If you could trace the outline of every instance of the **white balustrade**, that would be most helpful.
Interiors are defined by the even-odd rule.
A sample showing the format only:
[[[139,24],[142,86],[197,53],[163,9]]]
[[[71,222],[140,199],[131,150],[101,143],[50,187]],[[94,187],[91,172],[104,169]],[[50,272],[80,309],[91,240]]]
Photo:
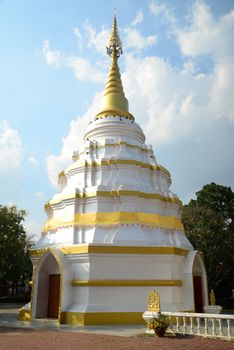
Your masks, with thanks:
[[[228,340],[234,340],[234,315],[217,314],[195,313],[173,312],[160,312],[164,315],[168,315],[170,322],[170,329],[175,333],[186,335],[194,335],[206,337],[217,338],[222,338]]]

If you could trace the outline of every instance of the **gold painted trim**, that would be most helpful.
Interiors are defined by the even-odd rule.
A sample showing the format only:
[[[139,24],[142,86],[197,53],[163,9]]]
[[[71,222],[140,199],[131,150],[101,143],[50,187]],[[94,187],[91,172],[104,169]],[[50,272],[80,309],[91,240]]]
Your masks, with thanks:
[[[182,286],[182,281],[180,280],[79,280],[73,279],[72,282],[72,286],[82,286],[86,287],[89,286],[96,286],[101,287],[105,286],[114,287],[118,287],[123,286],[128,287],[139,286],[137,287],[152,286]]]
[[[65,172],[63,171],[65,170],[61,171],[60,172],[58,175],[59,178],[62,177],[60,178],[65,177]]]
[[[115,190],[111,191],[97,191],[86,193],[81,193],[71,194],[56,196],[56,199],[52,199],[46,204],[45,209],[52,205],[60,203],[66,200],[83,199],[87,199],[95,197],[109,197],[132,196],[147,199],[153,199],[158,200],[169,203],[176,203],[181,206],[182,202],[178,199],[174,197],[173,198],[169,197],[166,197],[156,193],[148,193],[139,191],[127,190]]]
[[[135,148],[138,149],[143,152],[152,153],[153,156],[153,150],[152,150],[148,148],[144,148],[137,145],[131,144],[127,142],[121,141],[117,143],[95,144],[90,144],[90,145],[85,147],[85,150],[88,150],[93,148],[96,149],[101,149],[107,147],[121,147],[119,146],[124,145],[131,148]]]
[[[135,120],[134,116],[130,113],[126,111],[113,109],[109,110],[110,109],[102,111],[101,112],[97,114],[94,120],[103,119],[109,116],[116,117],[122,117],[133,121]]]
[[[63,221],[59,219],[51,219],[46,222],[43,231],[45,232],[56,229],[60,227],[73,226],[75,225],[80,226],[87,226],[100,225],[104,226],[124,224],[137,224],[150,226],[155,227],[160,227],[170,229],[179,229],[183,230],[183,226],[181,222],[178,218],[171,216],[165,216],[157,214],[153,214],[140,212],[96,212],[94,213],[83,213],[75,214],[75,219],[68,221]]]
[[[48,250],[48,248],[44,248],[46,249],[33,249],[29,251],[29,255],[30,257],[33,256],[42,257]],[[33,281],[32,286],[33,287],[34,285],[34,269],[36,270],[40,262],[40,259],[39,259],[36,264],[33,270],[32,283]]]
[[[169,171],[164,167],[160,165],[156,165],[142,162],[140,161],[129,159],[103,159],[100,161],[96,161],[88,162],[87,160],[83,161],[84,160],[79,160],[75,162],[64,171],[65,175],[71,171],[82,167],[100,166],[121,165],[131,165],[138,166],[143,168],[147,168],[151,170],[156,170],[160,172],[164,173],[164,175],[168,176],[170,181],[171,176]]]
[[[66,246],[58,248],[62,254],[66,255],[81,254],[134,254],[153,255],[173,255],[186,256],[189,251],[185,249],[173,247],[164,247],[142,246],[118,246],[104,245],[100,246],[94,245],[74,245],[72,246]],[[32,256],[41,256],[45,254],[45,249],[38,249],[36,250],[31,250],[29,254]]]
[[[121,324],[144,324],[145,322],[142,317],[143,312],[95,312],[91,313],[67,312],[66,311],[61,313],[61,319],[60,323],[83,326],[88,325]]]
[[[122,145],[130,148],[134,148],[144,153],[150,153],[153,157],[155,160],[155,156],[154,153],[152,149],[146,146],[147,147],[143,147],[136,145],[128,143],[128,142],[121,141],[117,143],[91,143],[87,146],[85,148],[83,152],[78,153],[74,152],[72,159],[74,161],[78,161],[81,154],[86,154],[87,151],[92,150],[97,150],[102,149],[108,147],[118,147],[122,146]],[[165,168],[159,165],[161,167],[165,169]],[[60,172],[63,173],[64,171]],[[168,171],[167,168],[166,171]]]
[[[51,230],[57,229],[61,227],[74,226],[92,226],[96,225],[105,226],[125,224],[138,225],[154,227],[159,227],[169,229],[173,229],[184,230],[183,225],[180,220],[176,217],[172,216],[166,216],[158,214],[145,213],[141,212],[96,212],[94,213],[83,213],[75,214],[74,220],[66,221],[59,219],[49,219],[45,224],[43,228],[43,232],[45,233]]]

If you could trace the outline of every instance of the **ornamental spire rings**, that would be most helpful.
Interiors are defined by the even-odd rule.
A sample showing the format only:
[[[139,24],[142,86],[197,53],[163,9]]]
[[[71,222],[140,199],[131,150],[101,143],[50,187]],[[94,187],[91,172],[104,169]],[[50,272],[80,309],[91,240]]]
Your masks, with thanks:
[[[116,54],[117,58],[123,53],[121,40],[120,39],[118,32],[117,24],[116,15],[114,15],[114,19],[112,29],[108,43],[107,48],[106,46],[108,56],[112,56],[113,51]]]

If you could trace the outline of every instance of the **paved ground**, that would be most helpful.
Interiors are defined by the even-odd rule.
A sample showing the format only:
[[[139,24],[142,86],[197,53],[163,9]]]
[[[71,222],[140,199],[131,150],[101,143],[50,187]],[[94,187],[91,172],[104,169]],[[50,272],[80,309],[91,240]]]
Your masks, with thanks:
[[[102,326],[88,326],[82,327],[67,325],[61,325],[55,320],[49,320],[47,319],[43,320],[39,320],[31,322],[26,322],[18,321],[18,307],[10,308],[10,304],[8,307],[4,308],[0,306],[0,327],[11,328],[30,329],[39,330],[62,331],[67,332],[86,333],[90,333],[110,335],[123,336],[128,336],[140,335],[144,334],[145,330],[145,325],[130,325]]]
[[[82,349],[83,350],[132,350],[149,350],[153,349],[162,350],[234,350],[234,343],[220,340],[204,339],[196,337],[181,336],[179,337],[169,337],[159,338],[155,336],[151,336],[141,335],[129,337],[113,336],[97,334],[93,334],[70,332],[46,331],[26,329],[0,328],[0,349],[5,350],[76,350]]]
[[[17,321],[18,308],[5,305],[4,308],[0,306],[0,350],[80,350],[110,350],[149,350],[153,349],[160,350],[234,350],[234,342],[210,339],[204,339],[200,337],[182,336],[168,336],[161,338],[154,336],[144,335],[145,327],[133,325],[125,326],[120,326],[74,327],[65,325],[61,326],[55,321],[43,322],[38,321],[33,323]]]

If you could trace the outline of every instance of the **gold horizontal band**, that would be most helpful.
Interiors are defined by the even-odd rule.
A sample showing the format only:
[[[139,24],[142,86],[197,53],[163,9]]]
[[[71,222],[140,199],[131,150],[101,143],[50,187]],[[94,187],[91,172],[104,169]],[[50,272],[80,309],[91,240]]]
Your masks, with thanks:
[[[96,115],[95,120],[100,119],[102,119],[109,116],[118,117],[123,117],[133,121],[135,120],[134,116],[130,113],[126,111],[118,110],[106,110],[101,112]]]
[[[127,190],[116,190],[112,191],[97,191],[85,193],[81,193],[71,194],[56,196],[56,199],[51,200],[45,205],[45,209],[50,207],[50,205],[57,204],[63,201],[77,198],[78,199],[86,199],[96,197],[113,197],[128,196],[132,196],[147,199],[152,199],[159,200],[165,202],[172,203],[176,203],[181,206],[182,202],[177,198],[173,197],[166,197],[156,193],[148,193],[139,191]]]
[[[91,313],[69,312],[63,311],[65,312],[61,312],[60,319],[60,323],[65,324],[82,326],[89,325],[96,325],[125,324],[146,324],[142,316],[143,311],[139,312],[95,312]],[[181,312],[194,312],[194,310],[185,310]]]
[[[91,312],[87,313],[71,312],[62,312],[60,316],[60,323],[74,325],[78,325],[82,326],[87,325],[122,324],[144,324],[145,322],[142,317],[143,311],[141,312],[95,312],[91,313]]]
[[[72,282],[72,286],[101,286],[99,287],[108,286],[117,287],[121,286],[130,287],[136,286],[140,287],[149,286],[181,286],[183,281],[179,280],[79,280],[73,279]]]
[[[165,216],[158,214],[152,214],[140,212],[97,212],[93,213],[85,213],[75,214],[74,220],[64,221],[60,219],[56,219],[52,218],[45,223],[43,230],[43,232],[48,232],[49,230],[53,230],[57,229],[61,227],[74,226],[90,226],[99,225],[103,226],[118,225],[123,225],[127,224],[136,225],[155,227],[159,227],[167,229],[176,229],[183,230],[183,225],[179,219],[173,216]]]
[[[94,161],[90,162],[81,160],[79,160],[75,162],[65,170],[65,174],[68,173],[73,170],[81,167],[98,166],[123,165],[131,165],[138,166],[143,168],[147,168],[151,170],[156,170],[163,173],[170,178],[170,173],[167,169],[160,165],[155,165],[134,160],[130,159],[104,159],[100,161]]]
[[[148,147],[143,147],[123,141],[121,141],[117,143],[104,143],[106,144],[98,143],[90,143],[87,147],[86,145],[84,152],[83,152],[80,154],[85,153],[85,151],[95,149],[95,150],[102,149],[108,147],[116,147],[125,146],[130,148],[134,148],[139,150],[144,153],[151,153],[151,154],[155,159],[155,157],[152,150]],[[79,158],[75,151],[72,158],[74,160],[72,161],[77,161]],[[60,174],[62,175],[64,172],[63,170]],[[165,169],[165,168],[161,166],[161,167]],[[167,168],[166,171],[168,171]]]
[[[84,148],[87,149],[93,148],[97,149],[101,149],[107,147],[120,147],[122,145],[126,146],[130,148],[134,148],[139,150],[143,152],[147,152],[152,153],[152,150],[148,148],[144,148],[137,145],[131,144],[127,142],[121,141],[117,143],[113,143],[97,144],[91,144],[87,147]]]
[[[172,255],[187,256],[188,250],[180,248],[174,247],[165,247],[143,246],[120,246],[104,245],[100,246],[94,245],[73,245],[71,246],[60,247],[58,248],[64,255],[88,254],[125,254],[154,255]],[[30,251],[30,256],[37,256],[39,257],[45,254],[49,251],[49,248],[45,248],[43,249],[36,249]]]

